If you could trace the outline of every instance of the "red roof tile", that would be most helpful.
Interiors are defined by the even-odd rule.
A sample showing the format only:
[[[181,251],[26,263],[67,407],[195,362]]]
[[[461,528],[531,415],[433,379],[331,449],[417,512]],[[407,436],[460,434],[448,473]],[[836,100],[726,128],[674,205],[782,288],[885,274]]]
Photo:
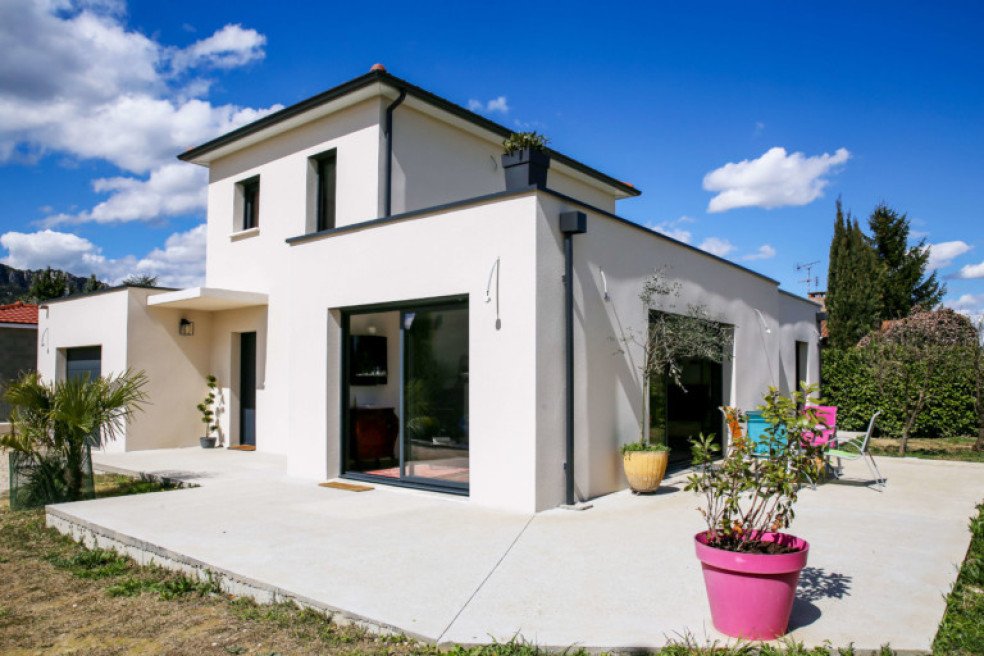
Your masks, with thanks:
[[[20,300],[14,303],[6,305],[0,305],[0,323],[34,324],[38,324],[38,306],[34,304],[26,304]]]

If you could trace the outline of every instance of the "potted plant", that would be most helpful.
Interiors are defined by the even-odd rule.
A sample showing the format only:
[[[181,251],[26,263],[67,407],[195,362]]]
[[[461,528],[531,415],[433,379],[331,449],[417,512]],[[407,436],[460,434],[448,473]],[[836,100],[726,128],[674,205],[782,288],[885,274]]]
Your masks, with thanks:
[[[218,430],[218,426],[215,422],[216,413],[215,406],[216,398],[217,380],[214,375],[210,374],[206,378],[208,392],[204,400],[197,405],[197,409],[201,415],[201,420],[205,427],[205,432],[204,436],[200,437],[200,443],[202,448],[214,448],[216,445],[217,438],[213,433]]]
[[[501,158],[501,162],[505,173],[506,191],[516,191],[533,187],[546,187],[550,158],[546,150],[547,138],[535,132],[520,132],[511,134],[503,143],[504,152]]]
[[[713,462],[718,449],[712,435],[692,440],[695,470],[688,478],[686,489],[704,495],[704,504],[700,510],[708,527],[694,536],[696,553],[701,563],[714,626],[726,635],[754,640],[772,640],[786,632],[800,574],[807,561],[810,546],[805,540],[783,532],[790,524],[801,485],[816,474],[814,460],[820,448],[811,445],[803,434],[814,429],[819,421],[812,406],[820,403],[813,395],[815,387],[808,387],[787,397],[771,387],[759,408],[767,425],[763,436],[758,437],[760,453],[767,450],[768,455],[755,456],[756,444],[746,435],[734,431],[728,452],[720,462]]]
[[[722,324],[712,320],[705,306],[691,303],[680,313],[673,313],[680,291],[680,283],[667,278],[667,269],[663,267],[655,270],[645,281],[640,296],[649,326],[644,334],[627,328],[621,339],[624,349],[642,354],[635,362],[640,374],[641,409],[639,439],[621,446],[623,469],[630,487],[634,493],[649,493],[658,489],[665,474],[669,456],[669,448],[664,442],[653,440],[650,428],[650,384],[658,377],[666,375],[671,383],[685,390],[681,378],[684,361],[688,359],[702,359],[719,362],[730,356],[732,340],[731,332]]]

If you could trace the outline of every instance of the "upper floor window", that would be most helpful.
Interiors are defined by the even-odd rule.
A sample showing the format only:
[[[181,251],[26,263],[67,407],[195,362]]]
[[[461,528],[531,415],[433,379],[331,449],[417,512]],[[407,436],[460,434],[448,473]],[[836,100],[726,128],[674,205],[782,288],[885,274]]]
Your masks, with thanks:
[[[314,207],[315,219],[313,227],[315,231],[322,231],[331,229],[335,227],[336,202],[336,150],[332,150],[310,158],[310,167],[316,182],[315,188]]]
[[[259,227],[259,212],[260,180],[259,176],[257,176],[237,183],[239,198],[241,202],[240,220],[239,225],[239,230],[248,230]]]

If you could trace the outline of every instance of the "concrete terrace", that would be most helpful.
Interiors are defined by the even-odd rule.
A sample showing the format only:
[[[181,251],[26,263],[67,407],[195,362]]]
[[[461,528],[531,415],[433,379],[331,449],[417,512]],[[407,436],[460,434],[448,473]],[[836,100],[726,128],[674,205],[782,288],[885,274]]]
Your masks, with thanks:
[[[506,640],[518,634],[543,646],[621,649],[656,647],[689,633],[700,641],[724,639],[711,626],[698,563],[693,553],[692,535],[702,528],[694,496],[682,490],[682,477],[668,479],[661,494],[640,498],[624,492],[594,500],[594,508],[584,512],[553,510],[530,516],[476,508],[460,497],[382,487],[360,493],[317,487],[316,482],[287,478],[284,458],[260,453],[180,449],[98,455],[98,468],[162,476],[200,484],[198,488],[50,506],[48,523],[72,535],[127,551],[140,561],[220,574],[224,588],[265,601],[288,598],[378,627],[396,629],[431,641],[471,643]],[[889,642],[895,649],[920,652],[930,648],[950,588],[969,543],[968,521],[984,494],[984,466],[966,463],[880,458],[879,463],[889,482],[884,493],[863,486],[867,475],[863,463],[848,469],[848,480],[803,492],[794,530],[813,545],[794,611],[792,638],[813,646],[828,641],[865,651]]]

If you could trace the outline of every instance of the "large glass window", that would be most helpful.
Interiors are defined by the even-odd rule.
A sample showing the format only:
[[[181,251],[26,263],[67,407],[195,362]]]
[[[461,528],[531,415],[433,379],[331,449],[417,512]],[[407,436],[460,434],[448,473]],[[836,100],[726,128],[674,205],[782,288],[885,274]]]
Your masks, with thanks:
[[[469,481],[468,364],[469,335],[467,301],[420,303],[399,307],[346,313],[344,335],[346,354],[344,396],[347,406],[344,427],[343,459],[346,474],[460,491],[467,490]]]

